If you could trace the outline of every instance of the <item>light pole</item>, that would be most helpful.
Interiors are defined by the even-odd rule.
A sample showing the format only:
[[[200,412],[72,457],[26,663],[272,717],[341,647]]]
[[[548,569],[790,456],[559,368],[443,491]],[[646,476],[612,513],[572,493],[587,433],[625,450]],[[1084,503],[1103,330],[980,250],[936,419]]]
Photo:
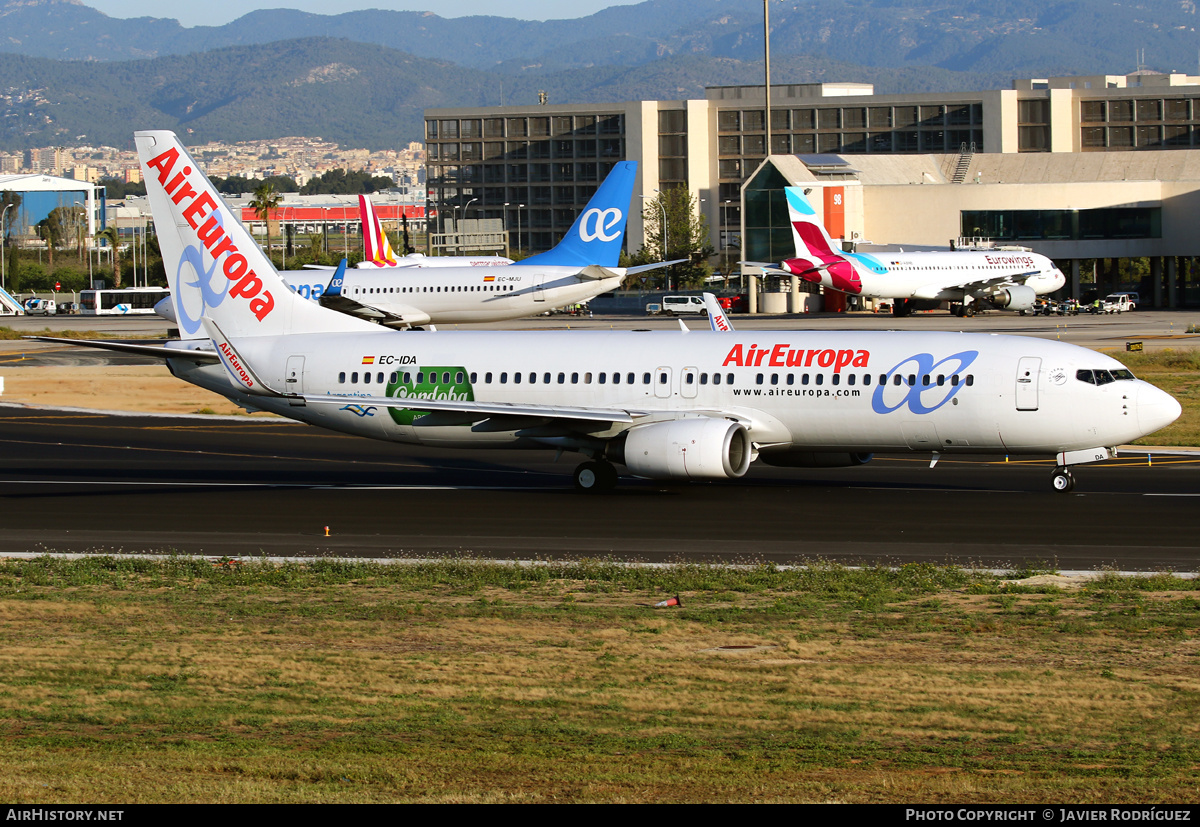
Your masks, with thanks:
[[[517,217],[518,221],[517,248],[518,252],[523,249],[521,245],[522,241],[521,236],[521,219],[522,211],[526,205],[522,203],[518,205]]]
[[[479,200],[478,198],[471,198],[463,208],[462,219],[464,221],[466,220],[468,211],[471,204]],[[463,236],[462,225],[460,224],[458,228],[459,253],[461,253],[464,246],[463,241]]]
[[[509,240],[509,234],[507,228],[508,207],[510,206],[510,202],[504,202],[503,206],[504,208],[504,221],[505,253],[505,258],[511,258]]]
[[[6,289],[6,267],[7,249],[6,251],[7,230],[6,215],[8,210],[12,208],[14,204],[8,203],[0,214],[0,289]]]
[[[728,229],[727,231],[728,221],[727,215],[730,202],[727,198],[722,204],[721,236],[725,275],[725,287],[728,288],[730,271],[729,256]]]

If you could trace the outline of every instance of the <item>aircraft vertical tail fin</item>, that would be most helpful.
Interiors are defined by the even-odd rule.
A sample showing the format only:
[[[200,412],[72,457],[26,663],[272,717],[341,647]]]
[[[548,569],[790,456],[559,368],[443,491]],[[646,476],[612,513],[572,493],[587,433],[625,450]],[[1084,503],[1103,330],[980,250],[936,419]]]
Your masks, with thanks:
[[[268,258],[224,202],[172,131],[144,131],[135,133],[135,141],[171,292],[172,302],[182,339],[208,338],[201,319],[210,318],[231,338],[297,333],[378,330],[377,325],[320,307],[293,292],[282,280]]]
[[[815,257],[819,260],[827,260],[832,256],[837,256],[835,243],[823,224],[818,220],[816,212],[803,193],[803,189],[796,187],[786,187],[785,192],[789,213],[789,219],[792,229],[798,257]]]
[[[625,230],[636,178],[637,162],[627,161],[616,164],[561,241],[551,250],[520,261],[517,265],[580,266],[598,265],[605,267],[617,267],[623,246]]]
[[[364,261],[379,267],[397,266],[396,256],[382,227],[372,202],[368,196],[359,194],[360,215],[363,231]]]

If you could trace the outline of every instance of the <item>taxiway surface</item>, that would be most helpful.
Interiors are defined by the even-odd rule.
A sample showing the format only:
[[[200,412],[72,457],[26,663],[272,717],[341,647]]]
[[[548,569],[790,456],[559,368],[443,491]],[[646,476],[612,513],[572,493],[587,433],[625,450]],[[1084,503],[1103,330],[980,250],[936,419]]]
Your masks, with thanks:
[[[1159,454],[1150,465],[1144,455],[1075,469],[1079,485],[1069,496],[1050,491],[1050,461],[1012,462],[982,457],[944,458],[931,470],[926,456],[886,456],[858,469],[774,469],[756,464],[744,481],[670,486],[626,477],[611,495],[578,495],[570,486],[574,458],[554,463],[552,453],[504,450],[476,454],[375,442],[275,420],[118,416],[0,406],[0,553],[38,551],[180,552],[215,555],[414,557],[454,554],[511,559],[599,556],[635,561],[708,560],[791,563],[820,558],[852,564],[956,563],[991,567],[1049,565],[1064,569],[1198,570],[1195,515],[1200,502],[1200,457]]]

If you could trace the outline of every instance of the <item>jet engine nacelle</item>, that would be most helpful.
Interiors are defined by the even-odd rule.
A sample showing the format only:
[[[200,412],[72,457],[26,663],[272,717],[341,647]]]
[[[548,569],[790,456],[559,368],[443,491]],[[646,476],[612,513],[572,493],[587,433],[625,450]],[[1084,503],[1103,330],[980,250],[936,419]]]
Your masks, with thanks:
[[[766,464],[778,467],[798,467],[827,468],[860,466],[873,460],[873,453],[833,452],[819,452],[794,450],[779,452],[760,452],[760,459]]]
[[[656,479],[715,479],[738,478],[746,474],[754,452],[748,432],[742,424],[728,420],[704,417],[683,419],[637,426],[625,432],[623,445],[609,454],[614,460],[624,463],[630,472],[639,476]]]
[[[1036,298],[1036,293],[1033,288],[1023,285],[1015,285],[998,290],[988,300],[997,307],[1018,311],[1032,309]]]

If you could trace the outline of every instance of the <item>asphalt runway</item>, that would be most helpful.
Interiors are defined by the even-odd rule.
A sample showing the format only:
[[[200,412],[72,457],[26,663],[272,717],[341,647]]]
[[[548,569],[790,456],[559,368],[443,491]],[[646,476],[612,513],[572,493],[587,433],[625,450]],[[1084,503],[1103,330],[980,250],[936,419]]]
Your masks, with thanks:
[[[1078,486],[1069,496],[1050,491],[1051,461],[1011,462],[985,457],[944,458],[931,470],[926,456],[886,456],[858,469],[774,469],[758,464],[739,482],[668,485],[625,477],[614,493],[587,497],[572,491],[573,455],[553,463],[553,453],[503,450],[475,453],[397,445],[338,435],[281,421],[124,416],[0,406],[0,553],[39,551],[177,552],[212,555],[419,557],[456,554],[505,559],[602,557],[645,562],[707,561],[796,563],[820,558],[852,564],[951,563],[991,567],[1046,565],[1065,570],[1095,569],[1196,571],[1200,456],[1139,456],[1075,469]]]

